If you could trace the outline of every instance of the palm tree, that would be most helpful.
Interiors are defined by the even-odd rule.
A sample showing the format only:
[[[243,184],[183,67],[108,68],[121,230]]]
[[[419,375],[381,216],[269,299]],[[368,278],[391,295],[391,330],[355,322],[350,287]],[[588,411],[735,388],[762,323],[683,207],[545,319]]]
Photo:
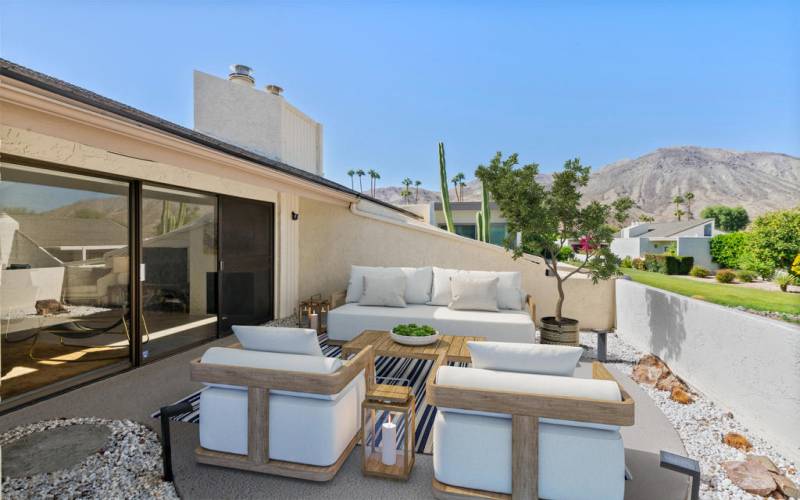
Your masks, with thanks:
[[[689,219],[693,219],[694,218],[693,213],[691,209],[691,205],[693,200],[695,196],[692,192],[688,192],[684,194],[686,210]]]
[[[370,179],[370,192],[373,197],[375,196],[375,187],[376,179],[380,177],[379,176],[378,172],[373,169],[369,169],[367,173],[369,175]]]
[[[375,171],[374,183],[373,192],[373,198],[376,194],[377,186],[377,180],[380,180],[381,178],[379,172]]]
[[[411,190],[406,187],[399,193],[407,205],[409,202],[409,200],[412,194]]]
[[[678,194],[678,195],[674,197],[672,201],[675,205],[676,210],[675,210],[674,214],[678,217],[678,221],[681,221],[681,216],[685,214],[685,213],[682,209],[681,211],[680,205],[685,202],[685,201],[682,195]]]
[[[415,180],[414,183],[416,189],[415,190],[415,203],[418,203],[419,191],[419,187],[421,186],[422,182],[419,180]]]
[[[463,202],[463,189],[466,185],[466,184],[463,180],[459,182],[459,196],[462,200]]]
[[[465,178],[465,174],[459,171],[451,180],[452,184],[453,183],[457,201],[463,201],[462,199],[463,189],[460,193],[459,189],[459,185],[464,186],[463,182]]]
[[[365,175],[365,171],[363,169],[359,169],[354,173],[358,176],[359,180],[360,192],[363,193],[363,189],[362,180],[361,178]]]
[[[413,182],[410,178],[406,177],[407,178],[404,178],[402,182],[403,186],[408,190],[413,183]]]
[[[354,180],[355,170],[351,169],[347,171],[347,175],[351,178],[351,189],[355,190],[354,189]]]
[[[645,214],[641,214],[639,217],[639,221],[641,222],[650,223],[655,221],[655,218],[651,216]]]

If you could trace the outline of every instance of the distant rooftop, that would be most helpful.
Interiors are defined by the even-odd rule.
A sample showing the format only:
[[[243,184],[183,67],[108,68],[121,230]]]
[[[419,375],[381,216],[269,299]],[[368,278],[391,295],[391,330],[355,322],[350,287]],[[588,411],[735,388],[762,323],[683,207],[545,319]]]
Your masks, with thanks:
[[[633,224],[629,227],[647,225],[647,231],[636,236],[637,237],[670,237],[694,227],[700,226],[712,221],[715,219],[699,219],[693,220],[655,223]],[[616,234],[617,238],[623,236],[621,231]]]

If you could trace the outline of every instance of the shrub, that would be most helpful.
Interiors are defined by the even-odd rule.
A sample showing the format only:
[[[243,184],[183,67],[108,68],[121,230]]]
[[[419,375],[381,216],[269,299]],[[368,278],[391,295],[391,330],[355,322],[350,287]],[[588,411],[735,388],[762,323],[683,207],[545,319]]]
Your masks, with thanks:
[[[756,279],[757,275],[755,272],[748,270],[741,270],[736,273],[737,279],[742,282],[748,283],[752,282]]]
[[[752,257],[749,267],[763,276],[770,276],[778,269],[789,269],[798,253],[800,246],[800,206],[792,209],[770,212],[759,217],[753,222],[748,243],[748,252]]]
[[[789,273],[781,270],[775,273],[775,283],[779,285],[781,291],[787,292],[789,285],[797,285],[800,281],[796,277]]]
[[[568,246],[564,246],[558,251],[557,258],[559,262],[564,262],[574,259],[575,255],[574,251]]]
[[[693,266],[693,257],[689,256],[677,256],[665,254],[645,254],[645,268],[649,271],[672,275],[687,275]]]
[[[701,218],[714,218],[716,228],[730,232],[735,231],[739,231],[745,228],[749,222],[749,217],[745,209],[741,207],[731,207],[720,205],[713,205],[705,208],[701,213]]]
[[[632,268],[633,266],[633,261],[631,257],[629,256],[625,256],[621,261],[620,266],[624,268]]]
[[[800,278],[800,254],[798,254],[793,261],[790,271],[797,277]]]
[[[709,248],[711,256],[714,262],[725,268],[736,268],[741,267],[742,256],[747,252],[748,233],[744,232],[735,232],[733,233],[723,234],[715,236],[710,239]]]
[[[689,274],[694,277],[705,278],[709,276],[711,272],[707,269],[701,266],[693,266],[690,271]]]
[[[717,272],[715,276],[717,281],[721,283],[732,283],[737,275],[734,272],[728,269],[722,269]]]
[[[634,258],[632,262],[633,268],[639,270],[645,270],[645,263],[644,259],[640,258]]]

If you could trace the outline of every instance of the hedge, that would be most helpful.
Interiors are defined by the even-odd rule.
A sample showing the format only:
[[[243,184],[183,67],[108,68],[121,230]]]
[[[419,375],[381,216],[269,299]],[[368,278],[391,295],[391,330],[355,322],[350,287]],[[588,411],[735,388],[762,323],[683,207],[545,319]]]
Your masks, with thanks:
[[[647,253],[645,256],[645,269],[648,271],[672,275],[687,275],[693,266],[694,260],[692,256],[679,256],[664,254],[653,254]]]
[[[713,261],[720,265],[723,268],[740,268],[742,258],[747,251],[749,236],[748,232],[740,231],[715,236],[710,239],[710,253]]]

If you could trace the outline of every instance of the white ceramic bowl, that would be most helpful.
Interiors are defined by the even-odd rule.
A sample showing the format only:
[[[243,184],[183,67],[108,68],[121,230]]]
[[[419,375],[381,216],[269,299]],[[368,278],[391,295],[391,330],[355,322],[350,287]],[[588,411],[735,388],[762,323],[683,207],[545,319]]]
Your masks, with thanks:
[[[440,338],[440,334],[437,330],[434,335],[424,336],[407,336],[397,335],[391,331],[389,333],[392,340],[400,344],[414,346],[428,345],[437,342]]]

